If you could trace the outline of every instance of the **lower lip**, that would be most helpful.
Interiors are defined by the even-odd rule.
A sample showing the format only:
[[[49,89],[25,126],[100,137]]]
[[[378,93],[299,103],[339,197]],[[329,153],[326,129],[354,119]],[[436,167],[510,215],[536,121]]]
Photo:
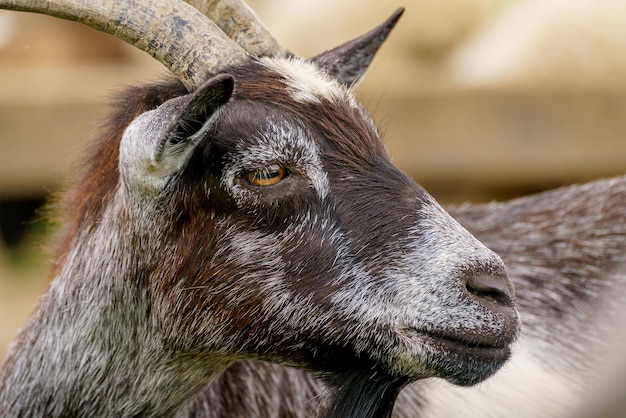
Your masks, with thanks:
[[[463,357],[470,357],[476,360],[496,362],[504,361],[510,356],[511,352],[510,345],[505,343],[496,345],[497,344],[480,343],[468,341],[461,338],[456,338],[453,336],[435,335],[425,332],[411,329],[406,332],[414,339],[416,335],[420,337],[421,342],[436,349],[441,352],[446,352]]]

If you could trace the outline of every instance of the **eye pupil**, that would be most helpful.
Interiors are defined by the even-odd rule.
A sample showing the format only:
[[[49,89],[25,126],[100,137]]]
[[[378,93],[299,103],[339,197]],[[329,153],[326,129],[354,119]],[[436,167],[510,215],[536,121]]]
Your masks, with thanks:
[[[257,170],[252,171],[247,174],[247,178],[250,183],[256,186],[263,187],[271,186],[277,184],[284,179],[286,175],[286,170],[282,167],[277,165],[274,165]]]

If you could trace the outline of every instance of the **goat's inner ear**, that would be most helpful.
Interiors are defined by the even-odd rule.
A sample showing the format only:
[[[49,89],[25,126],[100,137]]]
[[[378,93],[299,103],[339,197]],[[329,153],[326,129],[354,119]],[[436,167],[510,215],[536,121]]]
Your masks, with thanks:
[[[127,128],[122,139],[120,149],[120,171],[126,184],[130,190],[142,196],[152,196],[159,193],[165,186],[171,177],[183,169],[195,149],[216,119],[220,108],[230,100],[234,87],[234,78],[227,74],[222,74],[210,79],[194,92],[168,101],[156,108],[137,117]]]
[[[179,118],[174,122],[174,126],[169,135],[169,140],[173,145],[192,137],[199,132],[210,120],[219,107],[228,102],[232,94],[234,86],[234,79],[229,74],[222,74],[209,80],[194,92],[187,96],[188,102],[182,106],[182,111]]]

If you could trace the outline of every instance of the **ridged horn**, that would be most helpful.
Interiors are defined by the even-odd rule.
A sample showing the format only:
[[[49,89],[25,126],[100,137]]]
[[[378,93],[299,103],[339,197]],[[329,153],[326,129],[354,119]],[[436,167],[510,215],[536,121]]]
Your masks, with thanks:
[[[259,57],[264,56],[276,57],[287,56],[286,52],[266,28],[257,16],[243,0],[184,0],[204,14],[226,33],[229,37],[240,45],[244,49],[251,54]]]
[[[80,22],[100,31],[111,34],[146,52],[163,64],[186,85],[190,91],[194,90],[204,82],[209,74],[217,73],[221,69],[244,61],[248,54],[202,13],[182,0],[136,0],[132,1],[112,0],[0,0],[0,9],[39,13]]]

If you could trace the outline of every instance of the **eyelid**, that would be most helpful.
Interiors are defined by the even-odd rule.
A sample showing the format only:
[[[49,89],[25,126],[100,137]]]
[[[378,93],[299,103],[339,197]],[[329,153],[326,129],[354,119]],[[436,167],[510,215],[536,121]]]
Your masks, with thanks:
[[[245,173],[246,180],[252,185],[258,187],[268,187],[273,186],[281,182],[287,175],[287,170],[279,165],[275,164]]]

